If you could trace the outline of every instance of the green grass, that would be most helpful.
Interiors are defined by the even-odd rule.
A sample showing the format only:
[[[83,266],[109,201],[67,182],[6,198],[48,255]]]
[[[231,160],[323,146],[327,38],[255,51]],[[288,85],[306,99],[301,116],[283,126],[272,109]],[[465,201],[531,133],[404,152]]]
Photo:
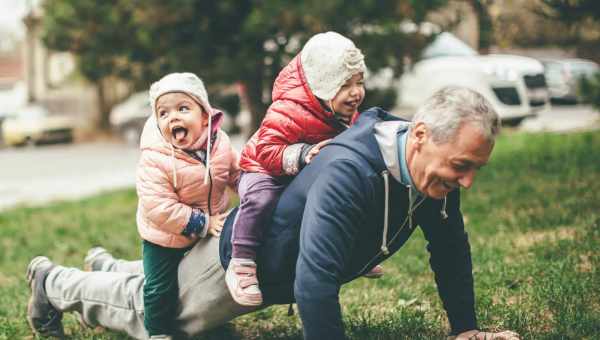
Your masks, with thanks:
[[[522,134],[508,131],[499,139],[490,164],[480,173],[472,189],[464,193],[462,204],[473,252],[478,317],[481,326],[486,330],[515,329],[526,339],[599,339],[600,328],[600,132],[591,132],[566,135]],[[76,202],[61,202],[38,208],[21,207],[0,213],[0,340],[31,337],[25,321],[25,311],[28,292],[24,278],[25,266],[34,255],[43,253],[62,265],[81,266],[86,249],[101,243],[119,257],[134,259],[140,255],[140,243],[135,226],[136,197],[134,191],[126,190],[102,195]],[[360,279],[344,287],[341,297],[348,336],[352,339],[423,339],[442,338],[449,328],[432,279],[422,235],[418,231],[406,247],[385,263],[386,277],[375,281]],[[200,339],[302,339],[301,326],[298,316],[287,317],[287,306],[275,306],[244,317],[206,335]],[[66,331],[76,339],[122,339],[124,334],[81,329],[71,314],[65,317]]]

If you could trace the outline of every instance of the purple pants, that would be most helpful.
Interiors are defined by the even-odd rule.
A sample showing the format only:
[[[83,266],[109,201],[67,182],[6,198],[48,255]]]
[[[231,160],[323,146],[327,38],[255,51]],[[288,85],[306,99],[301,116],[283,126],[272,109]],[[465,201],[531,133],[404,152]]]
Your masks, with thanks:
[[[273,211],[281,193],[289,182],[284,178],[280,178],[261,173],[243,172],[240,179],[238,187],[238,193],[240,197],[240,206],[233,226],[232,237],[232,257],[237,258],[256,259],[256,251],[262,240],[264,227],[271,217]]]

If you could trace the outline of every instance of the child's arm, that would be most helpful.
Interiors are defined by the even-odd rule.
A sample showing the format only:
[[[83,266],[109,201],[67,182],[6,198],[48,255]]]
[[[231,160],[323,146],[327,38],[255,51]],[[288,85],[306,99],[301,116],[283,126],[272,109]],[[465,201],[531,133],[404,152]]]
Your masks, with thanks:
[[[170,233],[181,235],[185,229],[197,231],[200,230],[199,237],[207,234],[203,227],[205,223],[205,217],[202,211],[197,208],[193,208],[188,205],[181,203],[173,185],[173,173],[164,169],[159,165],[155,155],[151,152],[144,151],[141,155],[137,171],[136,187],[140,205],[138,209],[143,209],[145,213],[145,217],[151,221],[154,226]]]
[[[301,168],[300,159],[303,150],[311,145],[299,142],[304,138],[304,128],[299,120],[295,120],[280,112],[283,110],[290,110],[289,105],[299,105],[294,103],[284,103],[285,107],[279,107],[279,103],[275,102],[271,106],[260,127],[258,133],[258,140],[256,147],[257,161],[270,173],[275,176],[286,175],[295,175]]]
[[[321,149],[331,141],[331,139],[327,139],[320,142],[316,144],[310,146],[303,149],[300,160],[305,163],[301,166],[303,166],[310,163],[315,156],[319,153]]]

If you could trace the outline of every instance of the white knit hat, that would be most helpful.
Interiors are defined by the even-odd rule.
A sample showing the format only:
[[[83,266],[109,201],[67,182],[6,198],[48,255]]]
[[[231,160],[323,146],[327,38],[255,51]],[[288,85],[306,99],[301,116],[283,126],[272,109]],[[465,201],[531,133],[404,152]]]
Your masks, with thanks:
[[[192,73],[187,72],[183,73],[170,73],[152,84],[149,91],[149,96],[153,114],[156,115],[156,102],[159,97],[167,93],[178,92],[182,92],[190,96],[200,104],[201,106],[207,113],[212,114],[212,108],[209,103],[206,89],[202,80]]]
[[[305,76],[309,86],[314,95],[320,99],[328,101],[333,99],[343,84],[354,75],[360,72],[365,72],[366,68],[364,61],[364,57],[362,53],[351,40],[335,32],[318,33],[310,38],[301,51],[301,61]]]

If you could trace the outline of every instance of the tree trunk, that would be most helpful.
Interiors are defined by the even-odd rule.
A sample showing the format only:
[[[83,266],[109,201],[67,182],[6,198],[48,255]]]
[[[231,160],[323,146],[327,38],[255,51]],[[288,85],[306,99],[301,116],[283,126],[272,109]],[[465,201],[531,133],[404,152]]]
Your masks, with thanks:
[[[264,64],[264,58],[262,50],[262,44],[258,44],[257,51],[256,52],[258,57],[255,60],[253,67],[246,71],[241,82],[245,89],[245,93],[248,106],[251,116],[251,130],[250,135],[252,135],[259,127],[265,115],[268,106],[263,102],[264,80],[265,67]]]
[[[489,50],[493,42],[493,22],[489,12],[488,5],[489,5],[486,0],[470,0],[469,3],[475,12],[477,17],[479,30],[479,34],[478,49],[480,53],[485,54],[489,53]]]
[[[96,87],[97,93],[99,114],[98,127],[101,130],[106,131],[110,130],[110,124],[109,120],[110,110],[110,105],[108,105],[104,85],[103,79],[99,79],[96,83]]]

